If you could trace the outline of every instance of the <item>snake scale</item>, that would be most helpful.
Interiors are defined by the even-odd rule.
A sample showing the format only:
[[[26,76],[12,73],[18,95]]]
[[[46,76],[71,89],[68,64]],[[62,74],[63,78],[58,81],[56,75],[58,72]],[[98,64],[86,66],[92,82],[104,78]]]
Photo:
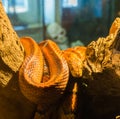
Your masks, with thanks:
[[[60,99],[66,88],[69,78],[69,73],[74,74],[72,75],[78,77],[76,76],[81,76],[81,71],[78,71],[78,66],[81,65],[81,62],[84,60],[81,60],[81,55],[79,54],[83,54],[78,50],[80,48],[77,48],[78,52],[74,51],[76,50],[75,48],[71,49],[63,50],[65,51],[60,50],[60,49],[56,43],[51,40],[45,40],[39,43],[39,44],[34,41],[35,40],[29,37],[22,37],[20,40],[24,48],[25,52],[25,57],[22,66],[20,67],[19,74],[19,83],[21,91],[25,97],[36,104],[40,104],[41,107],[40,108],[42,109],[49,106],[55,102]],[[76,72],[76,75],[73,73],[71,72]],[[83,48],[83,49],[85,53],[85,48]],[[75,64],[75,59],[77,59],[76,62]],[[73,67],[74,65],[74,68],[70,68]],[[75,65],[78,64],[80,64],[79,65]],[[71,58],[74,57],[76,58]],[[70,73],[69,71],[70,69]],[[47,101],[47,105],[46,103]]]

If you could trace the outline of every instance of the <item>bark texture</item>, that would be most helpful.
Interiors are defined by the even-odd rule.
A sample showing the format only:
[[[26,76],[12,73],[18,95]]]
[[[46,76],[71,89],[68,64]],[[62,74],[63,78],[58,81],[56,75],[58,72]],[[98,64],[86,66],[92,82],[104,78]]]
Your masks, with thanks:
[[[18,72],[21,65],[24,59],[24,50],[22,45],[21,44],[18,36],[14,30],[4,10],[2,3],[0,1],[0,119],[29,119],[33,117],[34,115],[35,105],[29,101],[24,97],[20,91],[18,83]]]
[[[90,117],[93,119],[114,119],[116,115],[119,115],[120,113],[120,103],[119,105],[120,99],[120,18],[116,18],[111,27],[109,35],[105,38],[100,38],[97,40],[90,43],[87,47],[86,55],[86,59],[84,63],[83,74],[83,78],[82,76],[83,81],[86,85],[86,87],[84,89],[85,93],[84,94],[85,96],[83,97],[85,106],[84,113],[85,113],[83,117],[83,118],[87,118]],[[87,112],[87,116],[85,115]]]
[[[4,10],[1,1],[0,3],[0,86],[4,86],[3,87],[7,85],[9,81],[12,77],[15,71],[16,72],[17,72],[23,61],[24,57],[24,50],[19,40],[19,38],[16,33],[12,27],[12,26]]]

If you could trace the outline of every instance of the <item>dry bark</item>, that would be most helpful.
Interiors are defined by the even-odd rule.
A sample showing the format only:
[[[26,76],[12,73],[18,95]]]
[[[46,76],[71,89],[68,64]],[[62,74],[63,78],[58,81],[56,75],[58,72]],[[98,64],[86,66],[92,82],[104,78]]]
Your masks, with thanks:
[[[5,12],[1,2],[0,3],[0,119],[29,119],[33,117],[34,115],[35,105],[33,104],[29,101],[21,94],[18,83],[18,72],[21,65],[23,61],[24,57],[24,50],[20,42],[19,38],[13,28]]]
[[[24,50],[19,40],[19,38],[16,33],[12,27],[12,26],[4,10],[1,1],[0,4],[0,66],[1,64],[0,69],[0,85],[4,87],[5,86],[6,86],[9,81],[12,77],[15,71],[16,72],[17,72],[23,61],[24,57]]]
[[[89,117],[90,117],[93,119],[114,119],[116,115],[119,115],[120,113],[120,106],[119,102],[120,98],[120,18],[116,18],[112,25],[110,29],[110,34],[105,38],[100,38],[96,41],[91,42],[87,47],[86,55],[86,59],[84,63],[83,76],[83,82],[86,84],[84,96],[83,98],[85,98],[84,101],[86,107],[84,110],[85,113],[88,113],[88,116],[85,118]]]

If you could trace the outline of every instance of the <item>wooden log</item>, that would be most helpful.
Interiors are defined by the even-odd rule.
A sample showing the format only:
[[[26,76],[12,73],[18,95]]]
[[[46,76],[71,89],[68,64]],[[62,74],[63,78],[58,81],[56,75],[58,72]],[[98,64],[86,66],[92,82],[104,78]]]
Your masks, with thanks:
[[[2,3],[0,1],[0,119],[29,119],[33,117],[35,112],[34,113],[36,105],[32,103],[23,96],[19,88],[18,79],[18,72],[21,65],[24,59],[24,49],[21,44],[18,36],[14,30],[4,10]]]
[[[5,12],[1,2],[0,3],[0,86],[6,86],[12,77],[14,73],[18,71],[23,61],[24,57],[24,50],[20,42],[19,38],[13,28]]]
[[[83,100],[84,98],[84,114],[88,114],[87,117],[84,115],[84,118],[88,118],[88,117],[94,119],[111,119],[115,118],[115,116],[120,114],[120,68],[120,18],[117,18],[113,23],[110,29],[110,34],[105,38],[100,38],[97,40],[92,42],[87,46],[86,55],[86,59],[84,63],[83,74],[83,82],[86,83],[86,87],[84,89],[85,93],[84,94]]]

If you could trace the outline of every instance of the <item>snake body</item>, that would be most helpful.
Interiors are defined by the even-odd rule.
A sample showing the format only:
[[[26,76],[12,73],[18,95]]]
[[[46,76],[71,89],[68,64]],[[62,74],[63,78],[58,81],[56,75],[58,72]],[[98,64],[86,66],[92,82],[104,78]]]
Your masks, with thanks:
[[[63,54],[67,62],[71,73],[73,77],[81,77],[82,75],[83,63],[85,59],[86,47],[79,46],[75,46],[77,47],[69,48],[63,51]]]
[[[50,80],[44,84],[46,85],[44,86],[49,86],[51,84],[52,86],[53,82],[54,82],[56,86],[60,86],[62,87],[66,86],[63,84],[67,81],[65,80],[68,80],[69,72],[68,66],[66,61],[65,58],[64,58],[62,53],[58,46],[52,41],[51,40],[47,40],[42,42],[38,45],[40,46],[44,56],[46,60],[48,65],[47,67],[49,67],[50,75]]]
[[[25,58],[23,63],[20,69],[19,74],[19,80],[20,88],[24,96],[30,100],[31,101],[37,104],[40,104],[42,108],[49,105],[53,104],[60,98],[64,91],[66,87],[69,77],[69,71],[67,63],[61,51],[57,45],[52,41],[51,40],[47,40],[42,42],[38,45],[33,39],[26,37],[28,38],[24,37],[26,38],[22,38],[21,41],[25,50]],[[47,77],[46,75],[47,73]],[[46,103],[47,101],[47,105]]]
[[[20,40],[25,50],[25,58],[23,63],[19,71],[19,82],[22,93],[30,100],[34,102],[37,102],[38,100],[38,98],[40,94],[39,87],[40,87],[39,84],[40,83],[42,79],[43,69],[43,56],[41,51],[39,47],[34,40],[28,37],[23,37],[25,38],[21,38]]]
[[[47,109],[52,105],[56,104],[59,100],[63,94],[67,86],[69,78],[69,69],[73,77],[81,77],[82,75],[82,65],[85,58],[86,47],[81,47],[69,48],[63,51],[60,50],[56,43],[51,40],[47,40],[43,41],[38,44],[31,38],[29,37],[24,37],[20,39],[20,40],[25,50],[25,58],[23,63],[19,71],[19,83],[21,91],[26,98],[32,102],[39,105],[37,110],[41,111],[45,111]],[[74,110],[76,105],[76,94],[73,94],[72,97],[70,95],[71,105],[71,109]]]

